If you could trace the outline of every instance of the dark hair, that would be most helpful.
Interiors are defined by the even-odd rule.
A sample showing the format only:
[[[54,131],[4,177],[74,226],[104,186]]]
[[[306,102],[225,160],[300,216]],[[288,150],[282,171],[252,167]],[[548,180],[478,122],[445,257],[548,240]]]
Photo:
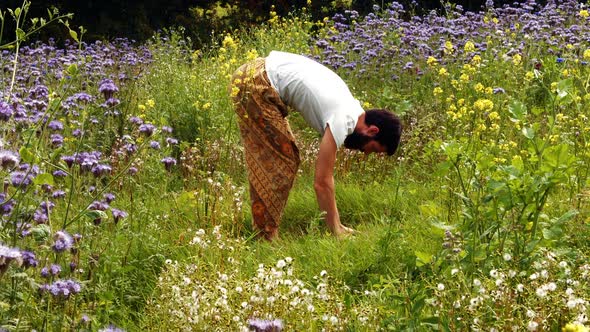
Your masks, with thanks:
[[[378,127],[379,131],[374,139],[381,144],[386,147],[387,153],[389,155],[393,155],[397,149],[400,141],[402,130],[402,125],[398,116],[384,109],[373,109],[365,111],[365,125],[374,125]]]

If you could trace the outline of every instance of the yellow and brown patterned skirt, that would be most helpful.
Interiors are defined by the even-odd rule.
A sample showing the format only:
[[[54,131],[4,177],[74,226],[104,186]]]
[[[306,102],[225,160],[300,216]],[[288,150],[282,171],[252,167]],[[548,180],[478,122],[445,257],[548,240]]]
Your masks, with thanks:
[[[259,58],[240,67],[233,75],[230,90],[234,103],[244,148],[250,186],[250,195],[252,210],[253,224],[256,230],[268,240],[274,239],[278,233],[278,227],[300,163],[299,152],[288,122],[285,118],[288,113],[287,107],[281,100],[277,92],[271,85],[265,70],[265,63],[263,58]]]

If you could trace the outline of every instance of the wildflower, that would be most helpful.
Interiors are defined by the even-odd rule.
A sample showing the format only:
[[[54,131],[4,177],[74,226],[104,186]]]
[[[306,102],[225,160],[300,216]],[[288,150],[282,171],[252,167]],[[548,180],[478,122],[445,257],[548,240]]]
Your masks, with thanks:
[[[445,289],[445,285],[441,283],[440,282],[437,286],[437,288],[439,291],[443,291]]]
[[[160,148],[160,143],[156,141],[151,141],[150,144],[150,148],[157,150],[161,149]]]
[[[170,171],[173,166],[177,164],[177,160],[171,157],[166,157],[161,160],[161,161],[164,165],[166,170]]]
[[[588,18],[590,15],[589,11],[585,9],[584,10],[580,10],[579,15],[584,18]]]
[[[578,323],[569,323],[561,330],[564,332],[587,332],[590,330],[582,324]]]
[[[111,99],[114,93],[119,91],[118,87],[115,85],[113,81],[109,79],[105,79],[100,83],[99,88],[99,92],[103,94],[105,99],[106,100]]]
[[[60,121],[54,120],[55,121],[51,121],[48,125],[48,128],[55,131],[61,131],[64,129],[63,125]]]
[[[505,261],[509,261],[513,258],[512,257],[509,253],[505,253],[503,256],[503,258]]]
[[[256,332],[278,332],[282,331],[283,327],[283,322],[279,319],[270,320],[254,319],[248,319],[248,327],[252,330]]]
[[[469,41],[467,41],[464,46],[464,51],[468,53],[476,51],[475,50],[475,46],[473,42]]]
[[[538,323],[534,321],[529,321],[529,323],[527,325],[527,330],[530,331],[536,331],[538,327]]]
[[[22,251],[21,254],[23,267],[27,268],[30,267],[36,267],[38,264],[38,259],[37,261],[36,256],[33,252],[29,251]]]
[[[17,153],[7,150],[0,150],[0,167],[4,168],[5,169],[11,169],[19,165],[20,159],[19,155]]]
[[[518,284],[516,288],[518,292],[523,292],[524,290],[524,285],[522,284]]]
[[[115,194],[111,193],[105,193],[103,196],[103,197],[107,203],[109,203],[113,202],[116,198]]]
[[[176,145],[178,144],[178,140],[174,138],[169,137],[167,138],[166,139],[166,143],[170,145]]]
[[[19,249],[15,248],[11,248],[7,247],[0,243],[0,274],[4,272],[8,267],[9,264],[13,261],[15,261],[20,264],[22,257],[22,255]]]
[[[479,99],[475,102],[474,103],[474,108],[480,111],[484,112],[489,111],[492,109],[493,109],[494,105],[492,101],[487,99]]]
[[[129,118],[129,122],[136,125],[140,125],[143,124],[143,120],[141,118],[133,116]]]
[[[590,49],[586,49],[583,53],[583,58],[587,60],[590,60]]]
[[[495,88],[494,88],[492,92],[494,93],[492,94],[504,94],[505,92],[505,90],[503,88],[497,87]]]
[[[98,332],[125,332],[124,330],[111,324],[111,325],[108,326],[102,329],[99,329]]]
[[[154,125],[147,123],[145,124],[141,124],[139,127],[139,132],[147,136],[151,136],[154,132],[156,128]]]
[[[512,61],[514,65],[518,65],[521,64],[522,60],[522,56],[520,54],[516,54],[512,57]]]
[[[427,64],[430,66],[436,66],[438,64],[438,60],[435,58],[431,56],[430,55],[427,59]]]
[[[276,267],[277,265],[277,268],[281,269],[286,266],[286,264],[285,260],[282,259],[278,261]]]
[[[114,220],[116,224],[122,219],[127,217],[128,216],[127,212],[113,208],[111,210]]]
[[[62,231],[57,231],[54,235],[54,243],[52,247],[52,249],[56,252],[62,252],[68,250],[72,247],[73,243],[73,239],[71,235],[66,232],[65,230],[60,230]]]
[[[72,295],[79,293],[81,290],[81,285],[77,281],[70,279],[65,280],[58,280],[50,285],[42,285],[39,289],[43,292],[47,291],[53,296],[57,298],[67,299]]]
[[[433,93],[436,97],[437,96],[443,93],[443,92],[442,88],[438,87],[435,87],[433,91]]]
[[[14,113],[13,110],[9,104],[3,101],[0,101],[0,121],[8,121]]]
[[[0,193],[0,214],[6,216],[10,215],[12,212],[14,208],[16,201],[12,199],[7,199],[7,194],[3,193]]]

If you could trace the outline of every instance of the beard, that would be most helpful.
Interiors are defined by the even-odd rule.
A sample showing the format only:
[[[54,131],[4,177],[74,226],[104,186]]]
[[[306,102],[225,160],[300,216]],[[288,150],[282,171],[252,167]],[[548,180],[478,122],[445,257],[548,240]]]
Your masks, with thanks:
[[[373,139],[372,137],[355,131],[347,136],[346,137],[344,143],[345,148],[351,149],[354,150],[360,150],[369,142]]]

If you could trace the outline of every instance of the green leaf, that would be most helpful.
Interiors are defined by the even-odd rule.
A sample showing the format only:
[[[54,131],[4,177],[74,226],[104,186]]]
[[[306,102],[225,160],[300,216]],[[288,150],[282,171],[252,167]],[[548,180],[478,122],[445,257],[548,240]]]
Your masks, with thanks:
[[[67,69],[67,73],[71,76],[76,76],[79,72],[77,64],[73,63],[69,65]]]
[[[93,220],[102,219],[108,219],[108,218],[107,214],[103,211],[97,210],[86,210],[83,215],[88,217]]]
[[[521,102],[517,100],[514,100],[509,104],[508,109],[512,117],[513,122],[514,121],[524,121],[525,117],[527,114],[527,110],[526,105],[525,105]]]
[[[416,264],[417,267],[423,266],[430,263],[431,262],[433,257],[431,254],[419,251],[415,251],[414,253],[417,259]]]
[[[562,80],[557,83],[557,93],[558,99],[562,99],[569,95],[573,85],[573,80],[570,78]]]
[[[34,154],[27,148],[23,146],[19,151],[20,156],[23,161],[30,164],[35,163],[35,161],[36,159]]]
[[[54,185],[54,179],[52,175],[48,173],[43,173],[38,175],[33,179],[34,184],[39,185],[45,184],[50,185]]]
[[[18,18],[20,16],[21,12],[21,8],[16,8],[14,11],[14,16]]]
[[[26,32],[23,30],[19,28],[17,28],[16,31],[17,40],[21,41],[26,39]]]
[[[40,224],[35,226],[31,229],[31,233],[34,239],[39,242],[42,242],[48,239],[51,233],[51,230],[49,226],[45,224]]]
[[[71,29],[70,28],[69,33],[72,38],[73,39],[77,42],[79,42],[77,32]]]
[[[529,139],[533,139],[535,136],[535,130],[531,127],[524,127],[522,130],[523,135],[527,138]]]
[[[558,226],[554,226],[550,228],[546,228],[542,230],[543,236],[545,239],[550,240],[558,240],[562,238],[564,232],[562,228]]]

